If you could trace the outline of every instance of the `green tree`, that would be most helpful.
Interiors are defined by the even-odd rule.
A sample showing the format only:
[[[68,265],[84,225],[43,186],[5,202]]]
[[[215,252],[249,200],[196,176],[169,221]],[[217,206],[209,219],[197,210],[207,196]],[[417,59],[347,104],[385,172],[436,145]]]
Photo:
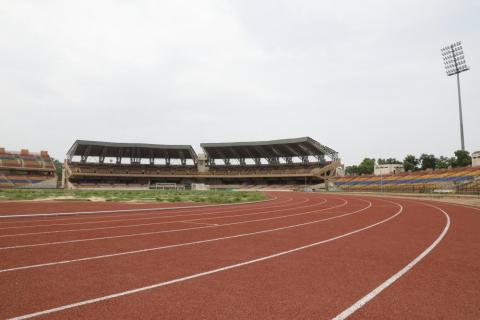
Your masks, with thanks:
[[[470,166],[472,163],[472,159],[468,151],[458,150],[454,152],[455,156],[455,161],[453,165],[455,167],[463,167]]]
[[[364,159],[360,164],[358,167],[358,170],[360,174],[373,174],[374,170],[375,163],[375,159],[373,158],[364,158]]]
[[[54,159],[53,160],[53,161],[55,168],[56,173],[58,177],[61,177],[62,175],[62,170],[63,166],[62,162],[58,161],[60,160]]]
[[[358,166],[357,165],[353,165],[351,166],[347,166],[345,170],[346,174],[351,175],[355,175],[359,174]]]
[[[450,158],[443,156],[441,156],[437,159],[435,167],[439,169],[445,169],[449,168],[452,164],[452,158]]]
[[[403,165],[405,171],[413,171],[411,172],[418,170],[419,160],[413,155],[408,155],[404,158]]]
[[[395,158],[387,158],[386,161],[385,165],[386,164],[401,164],[403,163]]]
[[[422,154],[419,159],[420,159],[421,168],[422,170],[431,169],[435,169],[436,167],[437,160],[435,156],[432,154]]]
[[[388,164],[401,164],[403,163],[395,158],[388,158],[386,159],[378,159],[377,162],[379,165]]]

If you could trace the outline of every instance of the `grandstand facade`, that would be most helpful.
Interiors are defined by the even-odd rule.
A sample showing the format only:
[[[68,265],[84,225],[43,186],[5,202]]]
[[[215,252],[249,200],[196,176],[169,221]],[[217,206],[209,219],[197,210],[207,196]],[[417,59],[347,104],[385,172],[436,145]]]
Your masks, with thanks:
[[[27,149],[23,149],[20,151],[6,151],[5,148],[0,148],[0,188],[57,188],[57,178],[53,161],[46,150],[39,153],[30,153]]]
[[[341,164],[336,151],[308,137],[267,141],[223,143],[202,143],[201,147],[204,153],[197,155],[191,145],[165,145],[118,143],[77,140],[68,151],[65,163],[65,180],[67,187],[73,188],[90,187],[135,187],[144,188],[163,183],[175,183],[188,186],[194,183],[202,183],[215,187],[234,187],[247,188],[257,186],[271,186],[271,187],[316,185],[329,180]]]

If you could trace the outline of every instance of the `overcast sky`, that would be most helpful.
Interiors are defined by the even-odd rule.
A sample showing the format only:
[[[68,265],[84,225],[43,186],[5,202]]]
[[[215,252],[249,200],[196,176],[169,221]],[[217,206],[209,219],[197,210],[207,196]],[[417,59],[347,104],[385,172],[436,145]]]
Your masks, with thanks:
[[[309,136],[338,151],[345,164],[353,164],[365,157],[403,157],[407,154],[433,153],[437,155],[452,155],[460,146],[456,81],[444,73],[440,47],[462,40],[469,71],[461,74],[466,147],[470,151],[480,150],[480,0],[443,0],[281,1],[277,0],[199,1],[44,1],[0,0],[0,145],[12,150],[27,148],[32,151],[49,150],[54,157],[61,159],[76,139],[167,144],[192,144],[198,152],[200,142],[251,141]]]

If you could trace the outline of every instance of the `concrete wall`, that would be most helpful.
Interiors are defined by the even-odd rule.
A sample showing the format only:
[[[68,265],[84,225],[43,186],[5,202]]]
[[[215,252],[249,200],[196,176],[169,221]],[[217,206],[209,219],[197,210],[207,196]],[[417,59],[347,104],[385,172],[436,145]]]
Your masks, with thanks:
[[[375,165],[374,170],[374,175],[384,175],[397,174],[405,171],[402,164],[383,164],[381,165]]]
[[[472,153],[472,165],[473,167],[480,166],[480,151],[477,151]]]

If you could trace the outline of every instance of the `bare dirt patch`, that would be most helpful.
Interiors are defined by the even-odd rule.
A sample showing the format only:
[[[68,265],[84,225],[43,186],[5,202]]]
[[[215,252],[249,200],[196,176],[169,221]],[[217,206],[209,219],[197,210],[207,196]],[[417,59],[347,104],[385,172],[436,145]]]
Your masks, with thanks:
[[[45,197],[33,199],[32,201],[49,201],[66,200],[80,200],[72,196],[52,196],[48,197]]]
[[[106,200],[106,199],[102,197],[98,197],[93,196],[86,198],[89,200],[87,201],[98,202],[105,202]]]

